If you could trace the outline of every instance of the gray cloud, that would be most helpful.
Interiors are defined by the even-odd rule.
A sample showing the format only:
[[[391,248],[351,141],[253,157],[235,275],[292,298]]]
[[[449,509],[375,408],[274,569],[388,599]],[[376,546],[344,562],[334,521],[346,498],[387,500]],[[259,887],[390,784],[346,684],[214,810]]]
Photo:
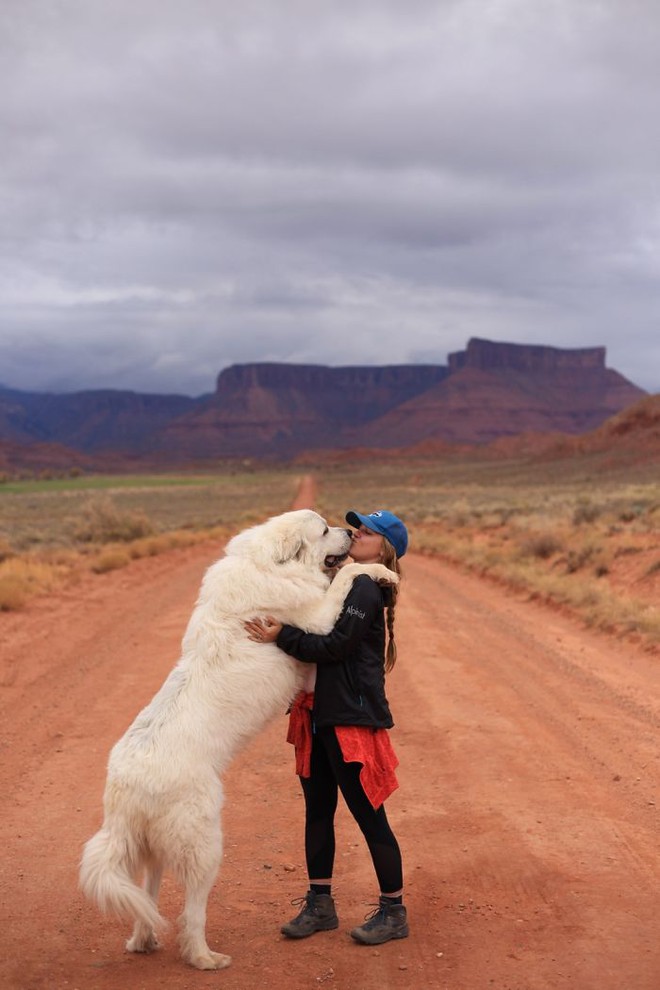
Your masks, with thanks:
[[[220,367],[237,361],[274,360],[332,363],[442,362],[471,336],[564,346],[607,345],[609,363],[646,389],[660,389],[659,283],[660,221],[657,182],[660,160],[658,119],[660,10],[653,0],[463,0],[268,2],[129,0],[10,0],[3,9],[0,121],[4,144],[0,170],[0,382],[16,387],[58,390],[105,387],[198,393],[211,390]]]

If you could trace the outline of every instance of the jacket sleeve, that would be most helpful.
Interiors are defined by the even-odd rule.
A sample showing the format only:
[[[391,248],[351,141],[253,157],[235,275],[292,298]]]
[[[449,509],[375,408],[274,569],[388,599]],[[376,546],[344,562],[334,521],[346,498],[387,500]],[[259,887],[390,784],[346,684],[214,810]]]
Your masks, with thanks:
[[[324,635],[306,633],[294,626],[284,625],[276,640],[278,648],[302,662],[319,663],[335,663],[344,661],[355,649],[370,627],[379,609],[384,606],[380,587],[368,575],[360,575],[355,580],[345,600],[342,612],[331,632]]]

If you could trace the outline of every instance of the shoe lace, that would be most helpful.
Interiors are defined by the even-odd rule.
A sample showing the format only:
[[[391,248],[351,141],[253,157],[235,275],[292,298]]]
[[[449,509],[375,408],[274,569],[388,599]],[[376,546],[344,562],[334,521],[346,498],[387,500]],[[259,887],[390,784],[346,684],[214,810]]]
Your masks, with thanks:
[[[386,905],[380,903],[369,905],[373,909],[365,915],[364,919],[366,923],[375,922],[381,920],[385,920],[387,910]]]
[[[297,898],[295,898],[290,902],[292,906],[301,910],[303,913],[311,904],[312,899],[309,892],[307,893]]]

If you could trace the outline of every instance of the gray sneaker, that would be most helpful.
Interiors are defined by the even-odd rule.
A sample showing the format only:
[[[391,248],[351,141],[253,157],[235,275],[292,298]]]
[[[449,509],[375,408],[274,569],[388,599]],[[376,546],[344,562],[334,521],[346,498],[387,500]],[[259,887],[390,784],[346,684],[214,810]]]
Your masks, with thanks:
[[[280,932],[290,938],[305,938],[318,931],[326,931],[336,929],[340,923],[335,910],[334,899],[328,894],[318,894],[310,890],[301,898],[291,903],[302,907],[300,913],[293,919],[281,927]]]
[[[350,933],[351,937],[362,944],[375,945],[383,943],[392,939],[399,939],[408,937],[409,933],[406,908],[401,904],[392,904],[381,896],[378,905],[362,926],[352,929]]]

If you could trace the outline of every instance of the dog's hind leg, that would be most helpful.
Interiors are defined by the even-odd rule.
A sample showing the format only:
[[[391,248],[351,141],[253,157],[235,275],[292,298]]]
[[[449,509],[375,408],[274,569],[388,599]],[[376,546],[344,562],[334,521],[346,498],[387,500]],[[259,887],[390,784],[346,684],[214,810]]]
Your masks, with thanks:
[[[203,970],[213,970],[227,967],[231,961],[231,956],[209,950],[205,936],[207,900],[216,878],[222,857],[222,837],[219,822],[215,822],[195,838],[195,847],[188,845],[180,851],[178,871],[185,886],[185,907],[180,919],[181,930],[180,941],[182,956],[190,965]]]
[[[149,953],[160,947],[156,934],[153,929],[141,920],[136,920],[131,938],[127,941],[126,946],[127,951],[132,952]],[[153,899],[157,903],[163,871],[163,863],[152,861],[146,865],[145,882],[144,886],[147,892]]]

